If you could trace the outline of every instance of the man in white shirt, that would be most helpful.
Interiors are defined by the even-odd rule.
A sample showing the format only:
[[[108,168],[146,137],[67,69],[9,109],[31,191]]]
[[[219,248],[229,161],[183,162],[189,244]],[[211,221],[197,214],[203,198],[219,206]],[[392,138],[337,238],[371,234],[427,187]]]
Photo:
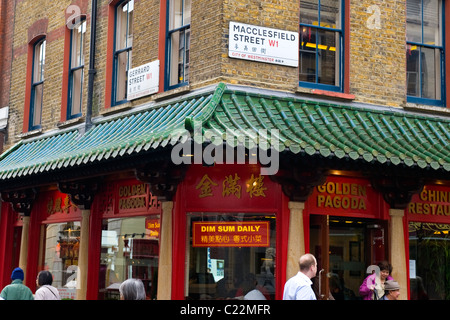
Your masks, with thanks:
[[[300,271],[293,277],[288,280],[285,285],[284,290],[283,296],[283,300],[316,300],[316,297],[312,288],[312,283],[311,278],[315,277],[317,270],[317,263],[316,259],[313,255],[308,253],[300,257],[299,261],[299,265]]]

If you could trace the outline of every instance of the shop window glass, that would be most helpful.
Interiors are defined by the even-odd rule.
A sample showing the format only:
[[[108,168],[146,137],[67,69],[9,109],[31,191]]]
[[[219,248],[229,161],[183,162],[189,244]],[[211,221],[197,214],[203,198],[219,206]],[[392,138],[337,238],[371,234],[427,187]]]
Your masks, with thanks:
[[[409,227],[410,284],[410,296],[411,300],[450,300],[450,224],[410,222]]]
[[[442,2],[439,0],[426,1],[422,0],[407,0],[407,7],[407,89],[408,101],[412,102],[436,105],[442,105],[442,92],[443,88],[442,79],[442,67],[444,54],[443,39],[443,31]]]
[[[341,52],[342,32],[343,34],[341,19],[341,1],[337,0],[302,0],[300,3],[300,37],[299,60],[299,85],[309,87],[321,87],[328,90],[339,91],[341,87]]]
[[[186,286],[186,294],[189,299],[241,299],[249,292],[253,290],[251,300],[262,298],[270,300],[275,298],[276,221],[275,216],[266,214],[244,213],[235,214],[209,213],[189,213],[188,217],[189,227],[189,245],[187,255]]]
[[[103,300],[115,299],[119,299],[119,287],[122,282],[130,278],[135,278],[143,280],[147,295],[147,299],[156,299],[157,289],[158,260],[159,246],[159,216],[145,217],[121,218],[107,219],[103,220],[102,229],[101,252],[99,283],[99,299]]]
[[[75,222],[49,224],[45,226],[45,252],[42,270],[47,270],[51,272],[53,276],[53,284],[59,291],[62,299],[76,299],[77,280],[78,270],[78,264],[80,237],[80,231],[81,223],[77,221]]]

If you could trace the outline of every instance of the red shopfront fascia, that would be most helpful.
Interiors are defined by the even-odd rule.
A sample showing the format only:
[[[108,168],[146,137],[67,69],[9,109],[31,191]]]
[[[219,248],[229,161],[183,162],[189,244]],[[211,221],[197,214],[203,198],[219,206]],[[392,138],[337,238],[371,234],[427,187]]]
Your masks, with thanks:
[[[17,242],[15,242],[14,237],[15,229],[21,230],[22,224],[22,217],[12,209],[11,204],[7,202],[1,202],[0,225],[0,289],[11,283],[10,276],[13,268],[17,267],[20,251],[21,234],[17,234]],[[16,245],[16,248],[12,245]]]
[[[287,251],[289,213],[287,197],[283,195],[280,185],[272,181],[269,176],[260,175],[260,165],[240,164],[216,164],[215,166],[207,167],[200,165],[192,165],[188,170],[184,180],[178,187],[174,205],[174,219],[173,242],[172,299],[181,300],[185,298],[184,286],[185,278],[186,219],[186,215],[191,212],[226,213],[259,213],[276,214],[276,266],[276,299],[282,299],[282,291],[286,276],[285,272]],[[236,233],[246,229],[248,236],[258,234],[259,240],[264,241],[263,232],[264,225],[250,224],[245,227],[241,225],[226,225]],[[208,229],[206,224],[197,224],[198,231],[204,230],[212,230],[213,225]],[[233,246],[229,242],[226,246]],[[216,228],[214,232],[218,232],[218,228]],[[255,241],[253,245],[258,245]]]
[[[147,184],[135,179],[125,179],[106,183],[101,186],[101,191],[97,194],[91,207],[88,258],[88,278],[87,299],[97,299],[98,289],[98,281],[102,227],[102,220],[110,218],[120,218],[140,216],[146,216],[146,228],[159,237],[159,221],[154,217],[161,214],[161,205],[157,198],[150,193]],[[74,221],[81,221],[82,211],[71,202],[69,196],[57,190],[39,192],[33,207],[30,217],[27,268],[27,275],[26,283],[34,292],[36,288],[35,278],[40,269],[39,253],[40,247],[41,225]],[[11,243],[13,228],[21,225],[21,221],[8,203],[2,203],[2,213],[8,212],[8,214],[2,214],[1,230],[6,229],[1,239],[2,243],[0,249],[7,253],[11,253]],[[7,266],[11,263],[6,258],[2,258],[0,267],[4,268],[3,274],[8,273]],[[3,286],[10,283],[9,275],[3,277]]]
[[[450,186],[434,185],[426,185],[420,193],[413,196],[405,211],[408,221],[435,223],[450,224]]]
[[[341,176],[328,176],[324,184],[316,187],[305,203],[305,213],[304,217],[305,231],[305,240],[306,248],[309,248],[309,217],[311,214],[318,215],[324,215],[354,218],[382,219],[388,220],[388,206],[383,200],[381,195],[372,188],[370,181],[366,179]]]
[[[410,222],[432,223],[443,224],[450,224],[450,186],[438,185],[426,185],[419,194],[414,194],[410,202],[405,210],[405,245],[407,260],[409,260],[409,228]],[[409,264],[407,264],[407,278],[410,279],[410,273]],[[409,282],[408,280],[408,299],[409,297]]]
[[[160,237],[160,222],[162,218],[161,203],[150,191],[147,183],[133,179],[117,180],[103,184],[101,192],[96,197],[92,209],[90,224],[89,260],[89,264],[87,296],[87,300],[97,300],[100,269],[100,252],[102,232],[102,220],[113,218],[122,218],[142,216],[146,216],[145,225],[155,239]],[[151,250],[152,254],[158,254],[159,248],[151,247],[146,246],[145,250]],[[143,244],[136,250],[144,249]]]

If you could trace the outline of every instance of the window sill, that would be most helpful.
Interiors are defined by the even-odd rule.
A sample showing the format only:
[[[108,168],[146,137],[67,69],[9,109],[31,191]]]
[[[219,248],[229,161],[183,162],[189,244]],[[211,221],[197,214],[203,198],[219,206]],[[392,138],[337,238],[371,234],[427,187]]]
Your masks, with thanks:
[[[100,112],[101,117],[102,116],[106,116],[121,112],[126,111],[132,108],[132,106],[130,102],[129,101],[106,109]]]
[[[419,104],[410,102],[407,102],[405,108],[404,107],[405,110],[416,111],[427,112],[435,114],[439,113],[441,114],[450,115],[450,109],[445,107],[441,107],[428,105]]]
[[[173,97],[189,92],[191,89],[190,85],[185,85],[187,86],[183,86],[173,89],[160,93],[155,94],[153,95],[153,99],[156,101],[164,99]]]
[[[41,128],[39,129],[38,129],[26,132],[18,135],[17,137],[21,139],[25,139],[40,135],[43,133],[43,129]]]
[[[296,88],[296,93],[304,93],[316,96],[321,96],[321,97],[338,99],[342,100],[351,101],[355,99],[355,95],[346,93],[332,91],[317,89],[313,89],[301,87]]]
[[[73,125],[78,124],[82,122],[84,122],[85,118],[83,115],[82,117],[80,117],[68,120],[62,122],[58,122],[56,126],[61,129],[69,127]]]

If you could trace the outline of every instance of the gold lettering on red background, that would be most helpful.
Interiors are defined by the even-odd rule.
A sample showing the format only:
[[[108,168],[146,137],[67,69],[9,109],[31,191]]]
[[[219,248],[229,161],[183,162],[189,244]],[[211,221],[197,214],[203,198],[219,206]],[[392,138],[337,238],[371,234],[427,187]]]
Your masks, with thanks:
[[[119,210],[125,209],[129,209],[146,208],[146,197],[147,191],[146,184],[142,183],[142,184],[127,185],[119,187]]]
[[[316,188],[320,194],[317,197],[317,207],[322,208],[346,209],[361,210],[366,210],[367,208],[366,198],[367,194],[366,186],[354,183],[327,182],[323,185]]]
[[[449,191],[429,189],[425,187],[423,191],[419,195],[419,201],[411,201],[408,206],[408,210],[410,214],[433,215],[450,216],[450,193]]]
[[[233,196],[240,199],[242,195],[242,186],[239,182],[241,179],[235,172],[234,177],[232,174],[225,176],[222,182],[212,180],[206,173],[200,181],[196,186],[196,190],[199,190],[198,198],[211,197],[215,195],[214,191],[214,187],[221,185],[222,187],[222,191],[221,193],[222,197],[226,197]],[[246,191],[250,197],[266,197],[265,191],[268,190],[264,183],[264,176],[261,175],[255,176],[252,174],[249,180],[245,183]]]

